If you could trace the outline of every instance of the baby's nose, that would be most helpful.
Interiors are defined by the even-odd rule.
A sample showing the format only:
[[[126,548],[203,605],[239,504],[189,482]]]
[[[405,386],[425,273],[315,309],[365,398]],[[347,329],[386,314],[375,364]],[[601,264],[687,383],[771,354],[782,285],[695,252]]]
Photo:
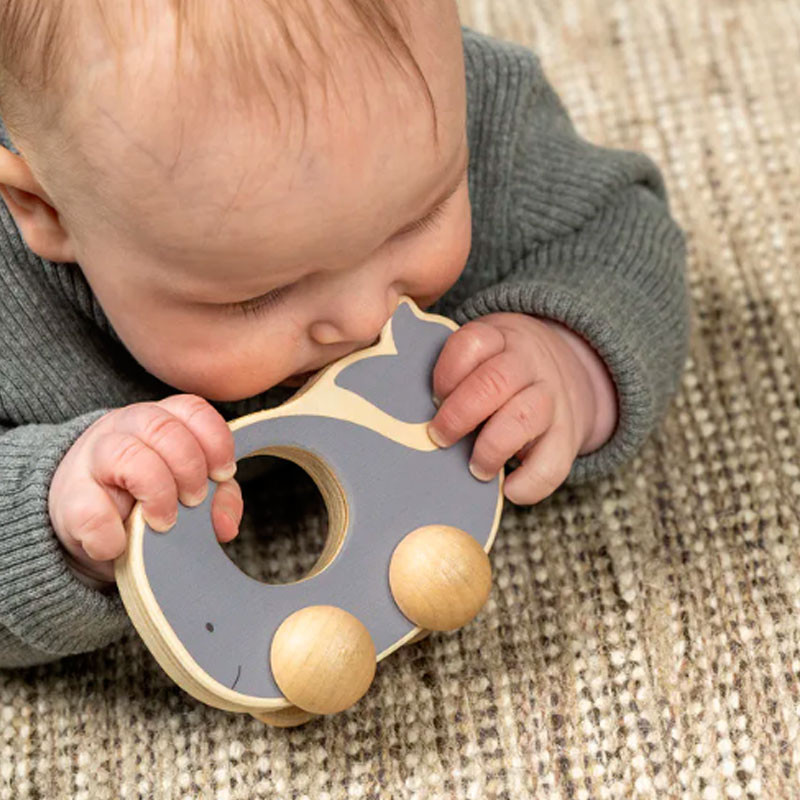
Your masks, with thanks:
[[[334,344],[348,342],[356,343],[363,347],[372,344],[379,335],[384,325],[394,311],[397,295],[392,292],[390,297],[385,297],[382,302],[378,299],[360,301],[356,299],[337,309],[328,309],[324,319],[314,323],[310,330],[311,337],[320,344]],[[394,305],[390,302],[392,296],[395,300]]]

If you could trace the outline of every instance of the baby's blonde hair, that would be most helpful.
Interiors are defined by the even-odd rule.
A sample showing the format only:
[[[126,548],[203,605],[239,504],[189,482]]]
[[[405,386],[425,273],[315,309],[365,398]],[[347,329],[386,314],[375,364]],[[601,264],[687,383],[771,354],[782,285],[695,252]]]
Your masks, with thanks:
[[[175,15],[176,27],[175,66],[180,69],[182,44],[187,35],[203,62],[231,81],[231,94],[249,104],[254,100],[268,99],[277,115],[276,90],[297,89],[305,116],[303,87],[310,67],[296,41],[299,30],[324,57],[320,23],[327,21],[321,10],[344,25],[353,36],[387,57],[397,68],[414,73],[423,87],[434,116],[434,133],[436,129],[436,112],[430,89],[408,43],[409,28],[403,0],[220,0],[163,0],[164,7]],[[44,124],[55,124],[75,76],[71,66],[77,62],[77,15],[87,13],[93,4],[102,26],[120,58],[129,30],[137,24],[147,26],[147,9],[145,0],[85,0],[0,0],[0,116],[12,136]],[[277,40],[291,57],[279,56],[273,51]]]

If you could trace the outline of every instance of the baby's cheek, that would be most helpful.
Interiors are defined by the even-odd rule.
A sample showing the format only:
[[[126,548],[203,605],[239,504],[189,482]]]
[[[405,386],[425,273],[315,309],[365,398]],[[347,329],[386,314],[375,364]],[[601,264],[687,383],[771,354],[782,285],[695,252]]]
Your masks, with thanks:
[[[459,274],[463,269],[471,251],[472,240],[471,209],[467,201],[465,214],[462,218],[462,226],[460,234],[457,240],[458,263],[460,264]]]
[[[451,248],[454,256],[462,265],[466,263],[471,247],[472,217],[468,186],[468,182],[464,180],[461,188],[452,199],[454,209],[453,216]]]
[[[442,291],[443,295],[459,278],[467,263],[472,245],[472,229],[469,217],[451,239],[450,246],[442,263],[440,275],[444,285]]]
[[[443,247],[440,257],[437,261],[437,273],[441,283],[442,293],[451,287],[457,280],[463,271],[471,250],[471,216],[468,200],[464,207],[442,242]]]

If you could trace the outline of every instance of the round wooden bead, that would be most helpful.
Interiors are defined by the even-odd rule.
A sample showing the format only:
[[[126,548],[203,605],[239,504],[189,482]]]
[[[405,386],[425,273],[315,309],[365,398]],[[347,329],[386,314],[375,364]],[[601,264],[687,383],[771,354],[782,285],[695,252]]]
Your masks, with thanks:
[[[273,675],[278,686],[287,699],[301,709],[318,714],[334,713],[348,708],[360,699],[370,687],[376,670],[376,653],[373,641],[367,629],[359,619],[345,610],[334,606],[319,605],[306,607],[288,616],[278,628],[273,639],[270,656]]]
[[[474,618],[487,600],[491,589],[491,569],[488,555],[474,538],[462,530],[447,525],[430,525],[418,528],[407,535],[394,550],[389,569],[389,582],[394,599],[404,615],[422,628],[439,631],[447,631],[459,628]]]

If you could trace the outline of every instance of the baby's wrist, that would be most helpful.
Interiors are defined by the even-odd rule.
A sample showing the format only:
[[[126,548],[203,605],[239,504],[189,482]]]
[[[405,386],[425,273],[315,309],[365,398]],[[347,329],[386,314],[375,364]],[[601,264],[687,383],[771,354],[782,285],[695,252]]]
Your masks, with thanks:
[[[558,334],[575,356],[585,376],[589,397],[583,392],[579,402],[583,402],[588,418],[585,428],[585,434],[577,455],[585,455],[598,449],[610,439],[616,428],[618,417],[618,400],[613,380],[604,362],[592,347],[581,337],[563,324],[553,320],[543,319],[542,321]]]

